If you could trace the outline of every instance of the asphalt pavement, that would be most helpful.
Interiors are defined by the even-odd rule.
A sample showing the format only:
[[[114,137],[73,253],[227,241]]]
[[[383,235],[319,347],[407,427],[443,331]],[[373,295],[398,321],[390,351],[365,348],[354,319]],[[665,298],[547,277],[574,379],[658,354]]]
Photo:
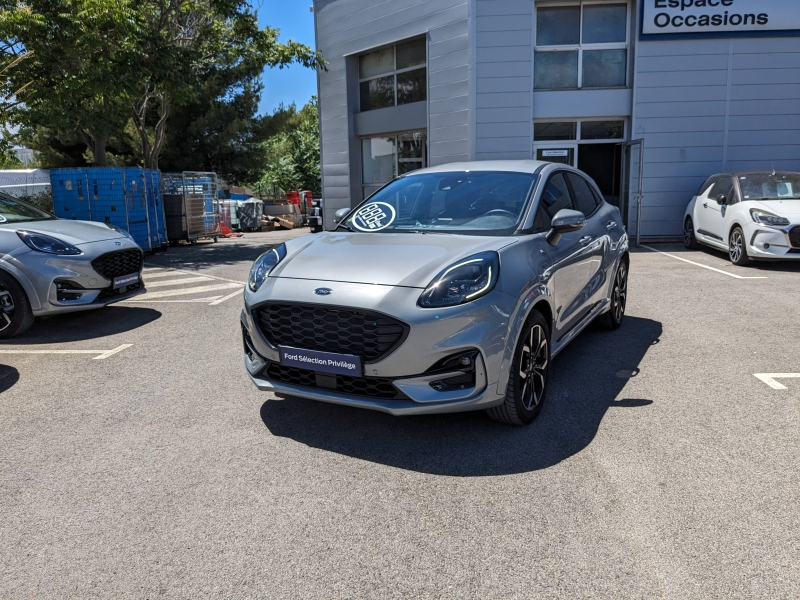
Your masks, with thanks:
[[[258,392],[245,374],[240,333],[241,287],[255,258],[267,244],[308,231],[262,233],[173,249],[147,259],[147,295],[100,311],[39,320],[25,338],[0,344],[0,597],[5,598],[534,598],[800,598],[800,298],[800,264],[731,266],[722,254],[661,244],[632,254],[628,311],[623,327],[616,332],[586,331],[556,359],[547,402],[538,420],[525,429],[499,425],[480,413],[405,418]]]

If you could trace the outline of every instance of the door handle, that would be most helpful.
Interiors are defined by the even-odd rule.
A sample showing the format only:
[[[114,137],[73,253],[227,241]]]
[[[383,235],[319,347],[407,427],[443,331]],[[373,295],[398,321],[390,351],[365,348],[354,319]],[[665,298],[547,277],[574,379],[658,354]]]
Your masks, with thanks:
[[[579,243],[582,245],[585,245],[589,243],[593,239],[592,236],[584,236],[579,239]]]
[[[615,221],[611,220],[609,221],[608,221],[606,225],[606,229],[609,231],[617,227],[617,223]]]

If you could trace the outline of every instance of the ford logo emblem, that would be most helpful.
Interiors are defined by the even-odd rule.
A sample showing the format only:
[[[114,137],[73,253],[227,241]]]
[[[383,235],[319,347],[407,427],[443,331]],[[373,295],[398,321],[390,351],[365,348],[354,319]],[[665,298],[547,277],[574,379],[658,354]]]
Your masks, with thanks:
[[[313,292],[317,295],[326,296],[331,294],[332,290],[328,288],[318,288]]]

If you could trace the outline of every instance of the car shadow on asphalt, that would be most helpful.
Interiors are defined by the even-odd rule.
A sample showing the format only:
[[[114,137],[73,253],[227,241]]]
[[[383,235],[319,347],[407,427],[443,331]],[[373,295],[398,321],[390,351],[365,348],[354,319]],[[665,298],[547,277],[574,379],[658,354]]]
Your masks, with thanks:
[[[20,376],[19,372],[16,368],[6,365],[0,364],[0,393],[3,393],[15,385],[19,380]]]
[[[583,333],[555,359],[548,396],[539,418],[528,427],[512,427],[493,422],[482,412],[406,417],[399,418],[382,413],[290,397],[266,401],[261,408],[261,419],[273,435],[288,438],[315,448],[394,467],[431,474],[454,476],[488,476],[528,472],[553,466],[586,448],[594,438],[608,409],[644,409],[652,400],[627,398],[618,399],[630,377],[638,375],[640,363],[650,347],[658,343],[662,332],[661,323],[652,320],[626,316],[623,326],[615,332],[603,332],[593,329]]]
[[[161,317],[160,311],[142,307],[110,306],[100,309],[71,313],[36,319],[31,328],[20,337],[5,341],[4,343],[16,345],[55,344],[97,339],[134,330],[150,323]]]

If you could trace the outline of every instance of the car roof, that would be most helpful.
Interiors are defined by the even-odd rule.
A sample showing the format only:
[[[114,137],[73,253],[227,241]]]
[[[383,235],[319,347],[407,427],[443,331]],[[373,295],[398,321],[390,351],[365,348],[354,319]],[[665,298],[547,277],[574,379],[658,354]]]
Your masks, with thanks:
[[[533,160],[492,160],[490,161],[468,161],[451,163],[415,170],[412,174],[468,171],[498,171],[528,173],[535,173],[544,166],[555,164],[549,162]]]
[[[711,176],[712,177],[718,177],[727,175],[734,176],[765,175],[772,175],[773,173],[776,175],[800,175],[800,172],[788,171],[781,171],[763,170],[758,171],[738,171],[718,173]]]

